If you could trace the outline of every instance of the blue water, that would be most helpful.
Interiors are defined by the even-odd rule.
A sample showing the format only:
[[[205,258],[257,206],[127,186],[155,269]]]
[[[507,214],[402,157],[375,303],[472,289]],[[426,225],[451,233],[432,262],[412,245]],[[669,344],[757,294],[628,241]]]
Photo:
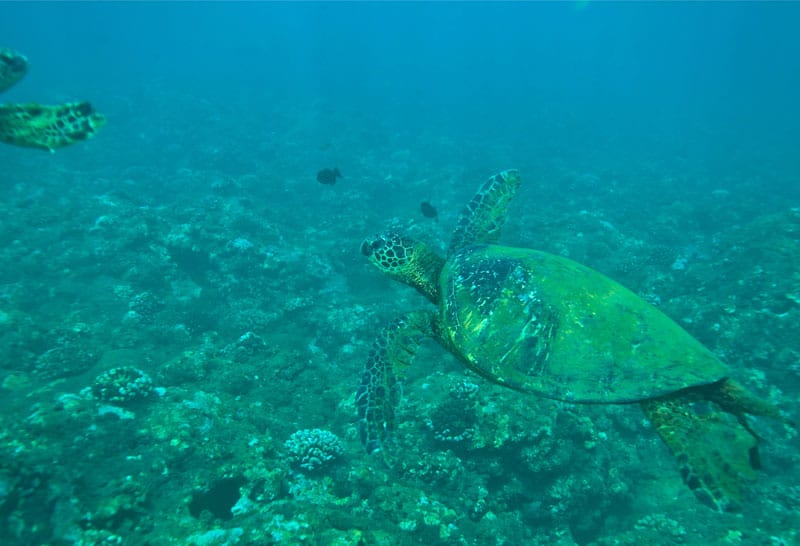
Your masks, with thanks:
[[[301,101],[326,100],[404,129],[435,125],[442,133],[486,135],[518,145],[523,138],[532,145],[555,140],[578,156],[603,146],[657,146],[673,152],[692,141],[692,153],[709,156],[718,164],[750,161],[741,154],[753,153],[752,164],[769,156],[790,162],[800,120],[796,98],[800,72],[796,27],[800,9],[795,3],[686,3],[674,4],[565,2],[561,3],[405,3],[157,4],[3,3],[0,25],[4,38],[35,61],[24,92],[21,87],[14,96],[31,96],[31,89],[58,89],[61,94],[92,97],[99,107],[111,96],[131,97],[155,81],[170,89],[185,90],[219,101],[248,99],[247,109],[256,114],[271,101],[290,99]],[[560,125],[574,123],[588,132],[580,139],[559,132]]]
[[[758,418],[764,465],[740,516],[710,512],[682,485],[675,463],[635,406],[567,406],[511,393],[467,372],[433,344],[423,346],[406,382],[399,440],[406,464],[390,469],[359,446],[353,395],[375,334],[398,313],[428,306],[412,289],[392,283],[366,264],[358,249],[363,238],[394,224],[444,250],[460,211],[482,181],[503,168],[519,168],[524,178],[501,241],[567,256],[610,275],[659,307],[723,359],[738,380],[797,420],[800,380],[800,2],[552,2],[338,3],[0,3],[0,45],[22,52],[32,63],[27,77],[0,98],[3,103],[88,101],[109,120],[95,138],[52,153],[0,146],[0,521],[0,544],[164,544],[797,544],[800,507],[797,434],[781,423]],[[99,394],[114,367],[145,376],[147,396]],[[297,462],[308,436],[324,438],[335,464]],[[344,176],[331,186],[317,183],[316,172],[337,166]],[[421,216],[421,200],[437,206],[438,219]]]

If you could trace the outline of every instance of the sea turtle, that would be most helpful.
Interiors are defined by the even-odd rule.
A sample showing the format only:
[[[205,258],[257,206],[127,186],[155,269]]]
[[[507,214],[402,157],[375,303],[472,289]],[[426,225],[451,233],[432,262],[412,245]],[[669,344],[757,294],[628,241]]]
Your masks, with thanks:
[[[410,362],[423,336],[432,337],[475,373],[506,387],[570,403],[637,403],[676,458],[684,481],[702,502],[722,512],[736,509],[759,464],[757,439],[744,414],[780,417],[776,407],[757,399],[732,379],[721,360],[655,307],[611,279],[570,259],[535,250],[495,245],[509,205],[521,181],[517,170],[506,170],[489,178],[462,212],[445,259],[427,245],[392,231],[364,240],[361,252],[384,273],[417,289],[439,308],[435,311],[414,311],[399,317],[381,331],[368,358],[356,396],[362,442],[369,453],[385,448],[391,439],[399,393],[400,371]]]
[[[42,105],[34,103],[22,104],[0,104],[0,142],[19,146],[39,148],[51,151],[93,137],[96,131],[105,124],[105,118],[100,114],[95,112],[89,102],[74,102],[58,105]],[[14,85],[27,74],[28,64],[27,58],[9,48],[0,48],[0,94]]]

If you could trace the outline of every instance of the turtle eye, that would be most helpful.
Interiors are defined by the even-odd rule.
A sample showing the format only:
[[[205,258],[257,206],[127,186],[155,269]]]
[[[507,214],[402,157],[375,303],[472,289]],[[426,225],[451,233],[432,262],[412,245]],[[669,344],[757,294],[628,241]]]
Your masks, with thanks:
[[[366,256],[370,256],[378,252],[385,247],[385,243],[384,238],[378,237],[371,242],[370,243],[368,239],[364,241],[361,246],[361,250],[362,254]]]

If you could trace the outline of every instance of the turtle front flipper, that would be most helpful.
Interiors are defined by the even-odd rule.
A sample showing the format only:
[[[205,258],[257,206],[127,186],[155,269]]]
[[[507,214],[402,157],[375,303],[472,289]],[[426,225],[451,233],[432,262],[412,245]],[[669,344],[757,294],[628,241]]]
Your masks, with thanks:
[[[90,103],[86,101],[53,106],[41,105],[35,103],[0,105],[0,142],[20,146],[38,148],[52,151],[57,148],[67,146],[93,137],[97,130],[105,124],[105,117],[94,111]]]
[[[676,458],[682,478],[700,501],[719,511],[736,511],[744,497],[746,486],[755,479],[759,465],[757,439],[734,415],[712,410],[700,413],[693,407],[698,398],[690,393],[686,395],[675,395],[665,398],[642,401],[641,406],[657,432]]]
[[[369,453],[381,450],[390,442],[395,426],[395,409],[399,405],[401,393],[400,381],[402,370],[412,362],[417,348],[424,337],[433,335],[433,322],[435,318],[432,313],[419,311],[409,313],[394,320],[382,330],[375,341],[364,369],[356,396],[361,438],[362,443]]]
[[[461,214],[448,251],[449,256],[456,251],[467,246],[477,244],[489,244],[497,241],[506,217],[508,204],[514,196],[520,184],[520,178],[518,170],[505,170],[489,178],[470,201]]]

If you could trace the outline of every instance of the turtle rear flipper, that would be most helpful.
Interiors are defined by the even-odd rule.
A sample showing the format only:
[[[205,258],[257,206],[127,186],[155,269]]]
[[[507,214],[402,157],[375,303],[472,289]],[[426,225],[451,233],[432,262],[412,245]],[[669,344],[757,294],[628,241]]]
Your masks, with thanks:
[[[493,176],[486,181],[464,209],[460,216],[449,247],[448,255],[452,255],[456,251],[469,245],[494,243],[498,240],[502,226],[506,218],[508,205],[518,189],[520,182],[519,172],[515,170],[505,170]]]
[[[752,395],[741,385],[730,379],[726,379],[709,386],[704,395],[710,400],[717,404],[725,411],[737,416],[742,424],[752,435],[757,437],[756,433],[752,430],[746,420],[744,414],[763,416],[780,420],[794,427],[794,423],[784,417],[778,408],[768,401],[762,400]]]
[[[721,512],[737,511],[743,498],[747,485],[756,479],[756,470],[760,467],[757,440],[733,415],[716,411],[711,411],[702,415],[695,410],[696,398],[692,396],[682,397],[674,396],[667,399],[648,400],[641,403],[642,408],[660,436],[670,449],[677,460],[682,478],[700,501]]]
[[[93,137],[97,130],[105,124],[105,117],[94,111],[90,103],[86,101],[53,106],[41,105],[35,103],[0,105],[0,142],[19,146],[53,150]]]
[[[434,318],[431,313],[419,311],[409,313],[394,320],[382,330],[376,339],[364,369],[356,396],[356,403],[358,411],[361,440],[366,450],[370,453],[381,450],[390,442],[395,426],[395,409],[399,404],[401,395],[399,373],[412,362],[417,348],[424,337],[432,335],[432,322]]]

